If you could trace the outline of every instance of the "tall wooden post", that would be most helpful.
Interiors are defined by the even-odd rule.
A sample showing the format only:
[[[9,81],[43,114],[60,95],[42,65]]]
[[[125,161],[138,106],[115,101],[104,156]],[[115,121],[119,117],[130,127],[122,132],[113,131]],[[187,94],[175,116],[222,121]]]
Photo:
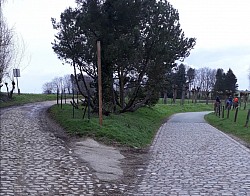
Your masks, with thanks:
[[[100,41],[97,41],[97,55],[98,71],[98,85],[99,101],[99,123],[101,127],[102,125],[102,119],[103,121],[102,116],[102,83],[101,72],[102,74],[101,69],[101,48]]]

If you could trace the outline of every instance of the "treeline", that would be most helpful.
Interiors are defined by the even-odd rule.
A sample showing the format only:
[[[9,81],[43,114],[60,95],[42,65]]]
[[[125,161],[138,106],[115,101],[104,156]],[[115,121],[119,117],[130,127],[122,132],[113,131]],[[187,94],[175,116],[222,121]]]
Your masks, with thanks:
[[[49,82],[44,83],[42,89],[44,94],[61,93],[66,93],[71,94],[73,89],[72,80],[71,75],[67,74],[69,75],[65,75],[62,77],[56,77]]]
[[[83,97],[89,101],[91,108],[94,112],[98,112],[98,77],[97,54],[97,41],[101,46],[101,64],[103,111],[109,113],[134,111],[143,106],[150,106],[156,104],[161,96],[168,97],[179,98],[183,99],[192,92],[194,99],[204,93],[208,95],[213,89],[214,93],[225,90],[230,85],[221,87],[217,81],[223,81],[223,84],[231,81],[228,80],[230,69],[225,75],[223,72],[221,77],[218,71],[207,68],[197,69],[187,68],[182,64],[176,67],[176,62],[184,60],[190,53],[196,43],[196,39],[186,37],[179,23],[179,12],[168,1],[144,0],[136,0],[138,1],[124,0],[84,1],[78,0],[76,8],[68,8],[62,13],[59,21],[52,19],[52,25],[56,32],[55,38],[52,47],[59,59],[73,67],[76,80],[76,84]],[[89,80],[85,80],[84,74],[88,76]],[[233,84],[229,87],[234,91]],[[91,85],[87,83],[91,80]],[[81,90],[82,85],[85,90]]]
[[[95,88],[94,93],[90,95],[88,87],[85,93],[80,91],[83,96],[90,101],[90,104],[93,111],[99,111],[97,84],[98,79],[97,70],[97,40],[101,43],[102,88],[103,102],[103,111],[114,112],[121,112],[134,111],[140,107],[157,103],[160,93],[165,86],[165,81],[166,75],[175,65],[175,60],[182,60],[189,55],[196,42],[196,38],[187,38],[180,26],[178,12],[168,1],[142,0],[135,1],[127,0],[106,0],[104,1],[76,1],[77,5],[76,8],[68,8],[62,13],[59,21],[52,19],[52,25],[56,32],[55,38],[52,47],[60,60],[74,67],[75,77],[78,72],[84,80],[83,75],[87,74],[93,81],[91,88]],[[87,87],[87,83],[83,80],[83,85]]]
[[[205,67],[197,69],[192,68],[188,67],[183,64],[180,64],[169,72],[166,79],[167,83],[166,86],[166,91],[161,93],[164,98],[169,97],[174,99],[178,98],[179,99],[183,98],[183,92],[185,97],[194,98],[199,98],[208,99],[208,97],[214,98],[218,95],[223,97],[229,95],[229,94],[233,95],[236,91],[238,87],[237,83],[237,79],[230,67],[226,73],[222,68],[216,69],[212,69],[208,67]]]

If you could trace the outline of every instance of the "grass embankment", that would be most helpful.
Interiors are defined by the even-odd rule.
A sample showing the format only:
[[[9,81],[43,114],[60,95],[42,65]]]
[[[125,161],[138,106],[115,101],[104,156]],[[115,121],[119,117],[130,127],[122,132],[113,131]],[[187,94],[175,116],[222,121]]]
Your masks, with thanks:
[[[144,107],[146,108],[141,108],[135,112],[131,112],[125,113],[118,115],[113,114],[109,116],[105,116],[103,120],[103,125],[101,128],[99,125],[99,120],[97,116],[91,116],[90,121],[86,119],[82,120],[83,110],[75,110],[75,118],[73,118],[71,105],[63,105],[62,109],[56,105],[51,108],[50,112],[55,120],[60,123],[64,129],[70,134],[74,134],[84,136],[89,136],[95,138],[100,141],[111,144],[116,144],[116,143],[132,147],[144,147],[150,144],[156,132],[159,128],[164,120],[171,115],[175,113],[181,112],[196,111],[203,111],[212,110],[212,104],[207,105],[205,104],[185,104],[184,106],[176,105],[170,105],[158,104],[152,108]]]
[[[231,134],[237,137],[246,142],[250,145],[250,128],[245,126],[248,110],[249,109],[243,110],[243,108],[239,108],[238,112],[238,116],[236,122],[234,122],[235,112],[235,110],[231,110],[229,114],[230,114],[228,120],[227,117],[227,111],[225,111],[224,118],[220,117],[220,118],[213,113],[206,115],[205,118],[210,124],[222,131],[228,134]],[[248,125],[250,126],[250,121]]]
[[[13,94],[13,95],[12,99],[8,99],[6,94],[4,93],[0,93],[0,108],[6,107],[10,106],[21,105],[28,103],[38,102],[52,100],[56,100],[56,95],[54,94],[46,95],[48,94],[23,94],[17,95],[19,94]]]
[[[103,125],[101,128],[99,125],[99,120],[97,116],[91,116],[90,122],[82,119],[83,110],[75,110],[75,119],[72,118],[72,107],[69,105],[63,105],[63,109],[57,106],[51,107],[51,112],[55,119],[71,134],[94,137],[100,140],[111,143],[118,143],[129,146],[140,147],[144,147],[150,144],[156,132],[164,120],[172,114],[181,112],[212,110],[212,104],[207,105],[205,104],[199,104],[185,103],[184,107],[179,105],[180,104],[170,105],[158,104],[152,108],[142,108],[133,113],[127,113],[119,115],[112,115],[104,118]],[[208,122],[212,125],[225,132],[226,133],[231,134],[245,141],[250,145],[250,128],[244,127],[246,120],[248,110],[244,110],[240,108],[238,113],[238,117],[236,123],[234,123],[234,117],[235,111],[231,111],[229,119],[226,118],[226,112],[224,118],[219,118],[212,113],[205,117]],[[22,94],[20,95],[14,94],[11,100],[7,99],[6,94],[0,92],[0,108],[17,105],[22,105],[28,103],[52,100],[56,100],[56,95],[34,94]]]

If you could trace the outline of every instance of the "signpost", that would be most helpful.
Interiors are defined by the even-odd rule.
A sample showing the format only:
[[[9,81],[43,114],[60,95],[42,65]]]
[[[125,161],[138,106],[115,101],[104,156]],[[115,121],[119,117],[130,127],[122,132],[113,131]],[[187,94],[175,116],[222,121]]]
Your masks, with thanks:
[[[20,77],[20,69],[13,69],[13,74],[15,78],[16,76],[17,83],[18,95],[20,95],[20,91],[18,83],[18,77]]]

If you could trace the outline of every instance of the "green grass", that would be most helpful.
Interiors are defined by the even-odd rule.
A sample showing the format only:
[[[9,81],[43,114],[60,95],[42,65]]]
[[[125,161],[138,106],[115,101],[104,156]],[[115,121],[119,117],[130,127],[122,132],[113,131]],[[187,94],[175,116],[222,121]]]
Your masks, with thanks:
[[[231,134],[237,137],[246,142],[250,145],[250,128],[245,126],[248,110],[249,109],[244,110],[242,108],[238,110],[238,116],[236,122],[234,122],[235,112],[235,110],[232,110],[231,109],[229,118],[227,120],[227,113],[225,110],[225,114],[224,118],[220,118],[213,113],[206,115],[205,118],[210,124],[222,131],[228,134]],[[250,123],[249,121],[249,125],[250,127]]]
[[[130,146],[133,147],[145,147],[150,144],[156,132],[167,117],[175,113],[183,112],[212,110],[212,104],[207,105],[200,103],[194,104],[186,100],[185,105],[181,106],[179,103],[175,104],[161,104],[162,102],[151,108],[146,107],[138,110],[136,112],[117,115],[104,116],[102,128],[99,125],[99,120],[97,116],[91,115],[90,121],[82,118],[83,110],[75,110],[75,119],[72,118],[72,107],[69,105],[63,105],[63,109],[55,105],[51,108],[50,112],[54,119],[62,125],[69,134],[94,137],[98,140],[106,143]],[[231,134],[245,141],[250,145],[250,128],[244,126],[246,121],[247,113],[249,106],[246,110],[240,109],[238,113],[238,117],[236,123],[234,121],[234,117],[235,111],[231,111],[229,120],[226,116],[225,112],[225,118],[219,118],[212,113],[205,117],[209,123],[226,133]],[[17,105],[22,105],[28,103],[52,100],[56,100],[56,95],[34,94],[22,94],[20,95],[14,94],[11,100],[6,99],[6,94],[0,92],[0,108]]]
[[[11,106],[27,104],[26,103],[38,102],[50,100],[56,100],[56,95],[52,94],[51,95],[41,94],[23,94],[17,95],[19,94],[13,94],[13,95],[12,99],[7,99],[7,97],[5,93],[0,93],[0,108]]]
[[[83,110],[75,110],[75,118],[73,118],[72,111],[72,107],[69,105],[63,105],[62,109],[55,105],[50,109],[50,113],[55,120],[70,134],[84,136],[89,136],[106,143],[111,144],[123,145],[133,147],[145,147],[149,145],[152,141],[156,132],[166,118],[175,113],[181,112],[194,111],[198,111],[211,110],[213,105],[199,104],[186,104],[183,106],[178,105],[180,104],[172,105],[157,104],[157,105],[151,108],[147,107],[141,108],[135,112],[131,113],[125,113],[118,115],[113,114],[109,116],[104,116],[103,121],[103,125],[101,128],[99,125],[99,120],[97,116],[91,116],[90,120],[82,119]]]

